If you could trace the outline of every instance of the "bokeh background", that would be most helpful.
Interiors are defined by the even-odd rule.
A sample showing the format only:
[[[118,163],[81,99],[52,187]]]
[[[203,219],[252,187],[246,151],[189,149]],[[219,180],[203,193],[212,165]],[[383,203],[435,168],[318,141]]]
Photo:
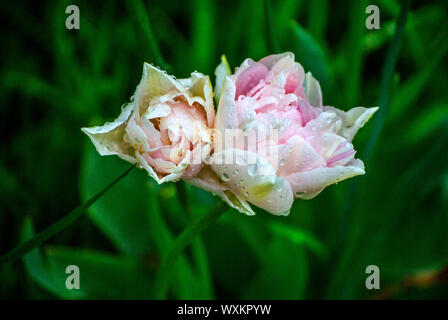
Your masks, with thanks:
[[[0,254],[4,254],[36,231],[46,228],[98,192],[128,168],[128,164],[114,157],[100,157],[80,128],[113,120],[123,104],[128,101],[140,79],[144,60],[161,66],[181,79],[196,70],[212,76],[223,52],[233,69],[248,57],[258,59],[277,50],[294,52],[297,60],[321,82],[325,103],[345,110],[360,105],[371,107],[380,104],[381,110],[360,132],[354,141],[359,157],[365,161],[367,174],[329,187],[316,198],[309,201],[295,201],[289,217],[276,217],[260,210],[251,218],[230,210],[198,237],[174,267],[168,297],[180,299],[240,298],[305,299],[359,299],[448,298],[448,76],[447,71],[448,23],[444,1],[414,1],[410,7],[395,68],[385,71],[386,59],[393,40],[402,3],[396,0],[369,1],[281,0],[266,4],[263,0],[115,1],[76,1],[2,1],[0,5],[1,70],[0,85]],[[169,249],[173,240],[189,223],[189,218],[179,201],[175,185],[170,183],[158,186],[143,171],[135,169],[91,207],[86,215],[45,244],[9,266],[0,268],[0,299],[151,298],[154,279],[161,255]],[[186,185],[193,218],[204,214],[218,202],[217,197]],[[81,272],[81,290],[70,291],[65,288],[65,267],[70,264],[79,265]],[[381,290],[365,289],[366,266],[378,265],[381,273]],[[365,9],[370,3],[380,7],[381,30],[367,30]],[[79,5],[81,30],[67,30],[65,8],[70,4]],[[381,85],[386,71],[393,72],[389,85]]]

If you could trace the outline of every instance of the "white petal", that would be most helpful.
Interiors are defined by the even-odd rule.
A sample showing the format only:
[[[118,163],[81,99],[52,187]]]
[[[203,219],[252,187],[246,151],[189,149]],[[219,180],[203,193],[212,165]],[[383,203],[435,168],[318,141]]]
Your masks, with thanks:
[[[215,72],[216,79],[215,82],[215,88],[214,92],[215,96],[215,100],[218,104],[220,98],[221,92],[226,76],[230,75],[231,71],[225,55],[222,55],[220,64],[216,67]]]
[[[143,115],[143,117],[149,120],[150,119],[165,117],[169,115],[171,111],[171,107],[168,105],[163,103],[160,103],[156,104],[151,104]]]
[[[235,93],[236,89],[234,84],[230,77],[227,76],[224,83],[221,96],[218,107],[216,118],[215,128],[223,134],[226,128],[233,128],[233,129],[238,127],[238,119],[237,106],[235,100]]]
[[[148,143],[148,138],[145,132],[141,126],[136,123],[135,118],[135,114],[133,114],[129,120],[125,129],[126,133],[123,140],[132,145],[134,149],[140,150],[142,152],[147,152],[151,149]]]
[[[123,140],[125,133],[125,129],[126,123],[131,114],[133,106],[129,103],[123,107],[120,116],[112,122],[105,123],[103,126],[99,126],[87,128],[82,128],[81,130],[88,135],[100,155],[117,155],[128,162],[135,163],[135,160],[132,153],[129,152],[130,145]]]
[[[207,166],[201,170],[199,174],[192,178],[183,179],[187,182],[193,185],[210,192],[215,195],[217,195],[223,199],[229,206],[245,214],[250,215],[255,215],[255,214],[249,204],[242,198],[236,194],[229,190],[229,188],[221,182],[213,171]]]
[[[291,189],[285,179],[277,177],[275,171],[270,164],[266,160],[251,152],[238,149],[229,149],[222,152],[215,153],[210,160],[210,165],[212,169],[231,190],[236,194],[247,200],[257,206],[275,215],[287,215],[292,205],[293,197]]]
[[[306,77],[305,75],[304,88],[305,94],[310,104],[315,107],[321,107],[322,105],[322,94],[320,85],[318,81],[314,78],[310,72],[307,72]]]
[[[134,109],[140,116],[148,107],[150,102],[153,97],[162,96],[172,91],[179,92],[185,91],[181,83],[172,76],[167,74],[166,72],[148,63],[144,63],[142,79],[137,87],[132,99],[134,102]]]
[[[313,148],[317,153],[321,155],[324,160],[327,161],[332,157],[339,146],[345,143],[349,143],[351,147],[351,145],[346,139],[336,134],[324,132],[321,132],[307,139],[307,141]]]
[[[317,168],[310,171],[300,172],[292,174],[286,177],[291,186],[293,192],[296,197],[309,199],[310,198],[317,195],[322,189],[330,185],[355,176],[364,174],[365,173],[362,161],[358,160],[354,160],[346,166],[341,166]]]
[[[353,108],[346,112],[333,107],[326,106],[324,109],[326,111],[332,111],[336,113],[342,121],[342,127],[340,130],[339,134],[345,137],[348,141],[352,141],[355,135],[360,128],[364,126],[367,122],[379,108],[377,107],[372,108],[358,107]]]
[[[207,76],[197,72],[193,72],[191,75],[191,86],[187,88],[193,97],[193,99],[188,99],[188,102],[191,106],[195,101],[202,105],[206,113],[207,121],[207,125],[211,128],[213,128],[215,120],[215,112],[213,98],[213,90],[211,82],[209,76]]]
[[[294,53],[290,52],[283,52],[285,53],[277,54],[270,55],[266,57],[265,57],[259,61],[259,62],[263,64],[269,69],[275,68],[274,67],[279,61],[283,60],[283,63],[280,64],[282,65],[288,61],[291,61],[293,64],[295,59]]]
[[[139,167],[142,168],[146,171],[147,171],[148,175],[152,177],[156,182],[160,184],[160,180],[158,176],[151,166],[149,166],[147,162],[143,157],[137,150],[135,153],[135,155]]]

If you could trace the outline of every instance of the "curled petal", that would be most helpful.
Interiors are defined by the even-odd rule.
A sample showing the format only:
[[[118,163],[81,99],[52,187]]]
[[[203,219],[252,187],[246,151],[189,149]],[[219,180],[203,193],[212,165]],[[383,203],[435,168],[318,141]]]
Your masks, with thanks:
[[[215,87],[214,91],[215,97],[216,102],[219,103],[220,95],[221,97],[221,92],[226,76],[230,75],[231,71],[225,55],[221,55],[221,62],[217,67],[215,70],[216,81],[215,82]]]
[[[312,106],[317,107],[322,107],[322,94],[320,85],[318,81],[314,78],[310,72],[307,72],[304,83],[304,91],[307,98],[307,99]]]
[[[294,60],[295,58],[293,53],[291,52],[285,52],[283,53],[270,55],[260,60],[259,63],[261,63],[265,65],[268,69],[271,69],[275,67],[280,60],[283,60],[284,62],[281,66],[280,68],[280,65],[276,71],[280,71],[281,67],[293,67],[295,62]]]
[[[369,108],[361,107],[357,107],[353,108],[346,112],[333,107],[326,106],[324,109],[326,111],[332,111],[336,113],[338,117],[342,120],[342,125],[340,131],[337,133],[345,137],[348,141],[352,141],[358,130],[366,124],[367,122],[379,108],[377,107]]]
[[[207,166],[206,166],[195,176],[191,178],[185,178],[184,180],[192,185],[196,186],[202,189],[210,192],[215,195],[217,195],[231,207],[247,215],[255,215],[251,207],[243,198],[238,195],[234,193],[225,185],[222,182],[212,170]]]
[[[266,160],[251,152],[238,149],[229,149],[222,152],[215,153],[210,160],[210,167],[233,192],[253,204],[275,215],[287,215],[292,205],[293,197],[290,187],[286,180],[281,177],[277,177],[274,169]]]
[[[310,171],[298,172],[292,174],[286,177],[291,186],[292,191],[296,197],[309,199],[319,193],[324,188],[330,185],[338,182],[358,175],[362,175],[365,173],[362,161],[356,159],[352,161],[345,166],[325,167],[317,168]]]
[[[173,91],[181,92],[185,90],[181,83],[172,76],[167,74],[166,72],[148,63],[144,63],[143,74],[142,78],[136,90],[132,99],[134,103],[134,111],[140,115],[147,109],[152,98],[165,95],[166,94]]]
[[[135,119],[135,114],[133,114],[129,120],[127,125],[125,129],[126,133],[124,137],[124,141],[128,142],[134,148],[143,152],[147,152],[151,149],[148,142],[148,138],[142,126],[138,125]]]
[[[216,121],[215,128],[221,132],[225,132],[225,129],[234,128],[238,128],[238,116],[237,107],[236,103],[234,99],[236,89],[234,84],[230,77],[226,77],[223,87],[222,92],[221,99],[220,99],[216,116]]]
[[[191,73],[191,86],[187,87],[188,91],[194,98],[188,101],[191,106],[195,102],[199,102],[203,107],[206,113],[207,120],[207,124],[211,129],[214,125],[215,119],[215,113],[213,101],[213,89],[209,77],[197,72]],[[197,99],[202,98],[203,100]]]
[[[107,123],[102,126],[99,126],[87,128],[86,127],[81,129],[84,133],[86,133],[96,148],[96,149],[100,155],[116,155],[125,160],[132,163],[136,163],[133,157],[133,152],[130,151],[131,146],[123,140],[125,133],[126,122],[129,118],[133,108],[132,104],[128,104],[123,107],[120,116],[112,122]]]

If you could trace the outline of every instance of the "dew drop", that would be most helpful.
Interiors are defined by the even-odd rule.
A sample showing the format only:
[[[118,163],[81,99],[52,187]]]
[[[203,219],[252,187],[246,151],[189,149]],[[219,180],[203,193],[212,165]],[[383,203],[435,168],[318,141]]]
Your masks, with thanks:
[[[239,165],[244,165],[245,163],[245,158],[243,156],[239,155],[238,155],[236,159],[236,164]],[[239,171],[238,168],[237,171]]]
[[[248,166],[247,171],[250,176],[254,176],[257,175],[258,171],[258,167],[257,164],[252,164]]]
[[[295,196],[298,197],[302,197],[305,193],[306,192],[301,192],[299,191],[295,193]]]
[[[286,162],[286,160],[285,159],[281,159],[280,162],[280,166],[284,166]]]
[[[229,179],[229,177],[227,173],[223,173],[221,176],[221,179],[224,181],[228,181]]]

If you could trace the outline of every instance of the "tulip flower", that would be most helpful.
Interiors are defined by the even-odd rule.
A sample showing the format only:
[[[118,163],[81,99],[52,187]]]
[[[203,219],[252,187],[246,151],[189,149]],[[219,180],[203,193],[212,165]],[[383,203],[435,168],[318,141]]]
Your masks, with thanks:
[[[217,69],[217,82],[220,88],[215,130],[222,139],[215,139],[214,152],[210,161],[210,167],[219,179],[219,189],[226,188],[226,192],[239,199],[245,213],[253,214],[247,201],[275,215],[288,215],[295,198],[310,199],[316,196],[326,187],[337,182],[365,173],[363,162],[355,157],[356,152],[352,143],[353,138],[359,129],[365,124],[378,108],[356,107],[346,112],[333,107],[323,105],[321,89],[318,81],[309,73],[305,74],[303,67],[295,61],[293,53],[284,53],[265,57],[257,62],[250,59],[245,60],[232,76],[225,73],[224,61]],[[213,192],[213,185],[211,181],[207,187]]]
[[[212,130],[215,118],[212,87],[208,76],[195,72],[191,74],[191,78],[178,80],[152,65],[145,63],[142,78],[130,102],[123,107],[120,116],[114,121],[100,126],[81,129],[89,136],[100,155],[115,155],[144,169],[159,183],[195,176],[203,166],[203,158],[208,156],[212,147]]]

